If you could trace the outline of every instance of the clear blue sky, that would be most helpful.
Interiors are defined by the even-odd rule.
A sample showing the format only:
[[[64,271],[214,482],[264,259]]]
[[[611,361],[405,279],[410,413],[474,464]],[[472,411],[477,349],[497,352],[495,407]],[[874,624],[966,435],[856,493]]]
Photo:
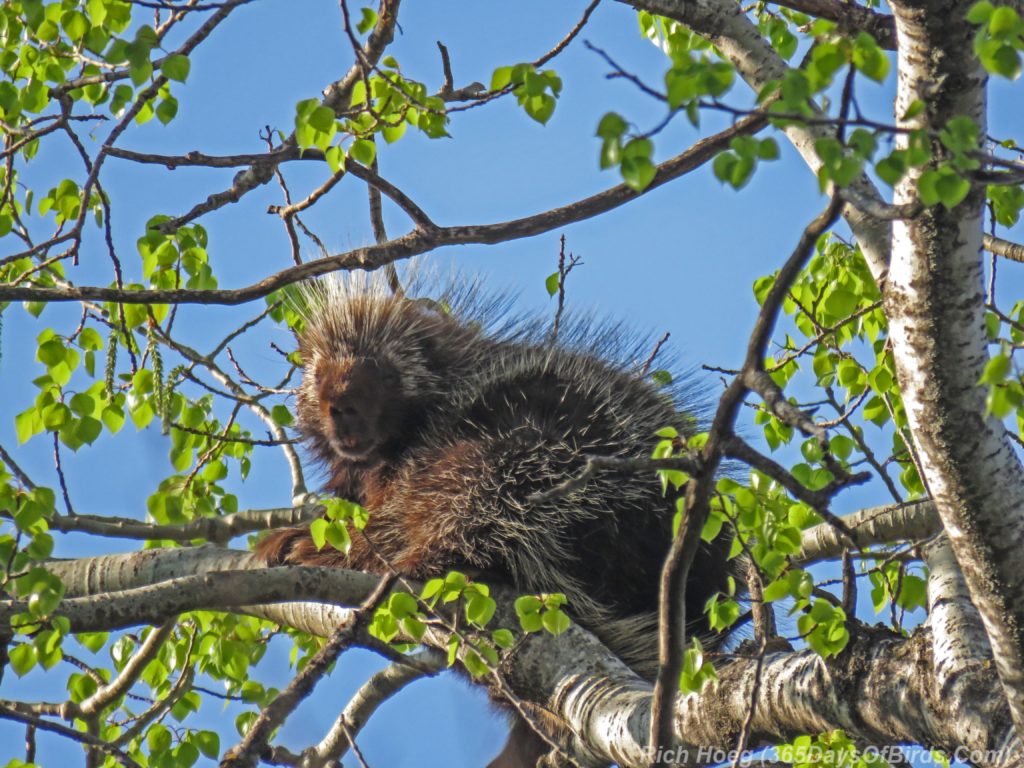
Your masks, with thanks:
[[[719,184],[708,167],[596,220],[565,228],[569,249],[584,259],[568,283],[570,306],[625,321],[639,332],[659,336],[668,330],[682,366],[739,364],[756,307],[750,284],[782,263],[803,228],[824,203],[814,178],[783,139],[781,160],[762,167],[749,186],[738,193]],[[415,199],[439,224],[484,223],[528,215],[617,184],[615,173],[599,171],[594,130],[602,114],[615,109],[645,131],[661,120],[661,108],[623,80],[606,81],[607,67],[580,43],[589,40],[656,85],[664,71],[664,56],[640,36],[634,13],[622,4],[604,3],[578,41],[553,64],[565,82],[564,94],[548,127],[537,126],[509,99],[455,116],[448,139],[430,142],[411,133],[395,146],[381,147],[381,173]],[[180,117],[166,128],[155,122],[128,131],[120,146],[172,154],[260,152],[263,125],[290,130],[296,101],[313,97],[352,63],[335,2],[257,0],[234,14],[193,57],[188,86],[174,88],[181,101]],[[436,39],[450,47],[457,87],[476,80],[487,83],[494,67],[537,58],[578,20],[584,1],[496,3],[408,0],[401,12],[401,31],[392,50],[408,75],[436,88],[441,78]],[[448,675],[417,683],[384,707],[358,740],[372,766],[479,766],[498,750],[505,724],[487,708],[483,695]],[[147,495],[172,471],[166,459],[168,443],[152,425],[139,435],[103,436],[93,448],[63,455],[73,501],[80,512],[142,517]],[[232,171],[137,167],[111,158],[102,178],[112,197],[116,242],[131,277],[140,275],[134,243],[150,215],[178,214],[230,183]],[[265,209],[281,200],[273,183],[203,219],[221,287],[237,287],[290,263],[284,228]],[[445,250],[425,260],[485,274],[488,285],[517,292],[522,306],[552,312],[543,279],[556,268],[559,231],[520,242]],[[16,307],[4,313],[0,370],[0,445],[16,447],[12,418],[34,398],[34,337],[43,327],[70,328],[78,321],[75,307],[49,307],[37,322]],[[319,739],[359,682],[382,664],[369,653],[351,652],[279,736],[280,743],[297,750]],[[364,186],[350,177],[307,220],[335,252],[370,242]],[[288,504],[290,491],[286,468],[273,448],[263,448],[245,484],[234,473],[228,482],[246,509]],[[177,325],[183,339],[201,349],[259,311],[263,304],[240,308],[183,307]],[[282,330],[263,325],[235,347],[249,370],[273,378],[282,368],[269,343],[290,344]],[[25,175],[39,196],[76,162],[70,148],[53,144]],[[16,449],[17,458],[39,483],[55,484],[49,436],[43,435]],[[8,674],[3,697],[60,700],[64,674],[16,681]],[[108,261],[94,232],[70,277],[79,283],[108,283]],[[656,138],[659,159],[677,153],[700,135],[681,118]],[[81,751],[52,738],[40,737],[39,761],[46,765],[77,763]],[[297,198],[326,178],[325,168],[295,163],[286,170]],[[286,680],[287,644],[276,640],[258,675],[279,685]],[[203,725],[221,731],[223,747],[237,740],[229,717],[210,699],[201,711]],[[0,759],[21,754],[21,730],[0,721]],[[97,541],[77,536],[58,539],[59,556],[97,552]],[[883,499],[873,487],[841,496],[838,512]],[[862,105],[885,105],[886,89],[864,84],[859,94]],[[993,115],[992,133],[1006,136],[1020,108]],[[387,208],[388,232],[398,235],[408,227],[400,212]],[[727,99],[734,104],[748,103],[749,93],[741,83]],[[1001,83],[992,89],[995,103],[1007,92]],[[707,115],[704,133],[723,119]]]

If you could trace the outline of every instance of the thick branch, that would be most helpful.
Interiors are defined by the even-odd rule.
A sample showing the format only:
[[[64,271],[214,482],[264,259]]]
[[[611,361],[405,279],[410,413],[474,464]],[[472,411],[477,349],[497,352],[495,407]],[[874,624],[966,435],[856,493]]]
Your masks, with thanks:
[[[781,81],[787,69],[786,63],[762,36],[739,4],[728,0],[628,0],[631,6],[674,19],[686,25],[715,44],[734,65],[738,73],[757,94],[771,81]],[[891,223],[879,220],[851,203],[843,208],[843,214],[863,251],[874,278],[879,282],[884,276],[890,256]],[[782,129],[813,172],[817,173],[822,164],[815,148],[817,139],[834,136],[833,126],[820,123],[805,125],[794,123]],[[861,200],[882,199],[872,182],[863,174],[845,189]],[[819,110],[814,117],[824,116]]]
[[[981,256],[985,188],[976,186],[954,210],[937,204],[915,219],[893,223],[893,259],[884,297],[893,353],[907,417],[921,463],[923,479],[932,496],[974,602],[982,616],[1002,683],[1018,728],[1024,728],[1024,563],[1018,550],[1024,538],[1024,471],[1002,421],[989,413],[986,402],[987,385],[978,386],[988,359],[985,326],[984,268]],[[909,119],[901,118],[902,127],[937,131],[953,118],[971,118],[985,136],[985,73],[973,53],[973,28],[963,20],[972,3],[967,0],[925,0],[892,3],[900,38],[896,115],[905,115],[912,102],[926,105],[923,111]],[[931,164],[911,169],[895,189],[895,204],[916,202],[920,176],[945,159],[940,147]]]
[[[896,50],[896,30],[893,18],[852,2],[840,2],[836,0],[774,0],[775,4],[813,16],[835,22],[840,32],[869,32],[881,46],[889,50]]]
[[[935,675],[937,684],[942,692],[958,684],[965,672],[991,661],[991,650],[977,611],[971,601],[970,595],[947,538],[943,536],[928,546],[925,558],[929,569],[928,590],[929,622],[932,629],[935,654]]]
[[[952,700],[939,695],[932,676],[931,637],[924,631],[909,641],[894,637],[855,636],[843,657],[828,663],[812,651],[769,655],[765,660],[752,728],[754,740],[788,740],[802,733],[844,728],[852,738],[878,744],[908,741],[944,748],[998,749],[1006,744],[1019,752],[1020,744],[1013,739],[1005,703],[993,690],[994,675],[984,668],[965,671],[971,696]],[[624,766],[646,765],[650,758],[646,749],[652,690],[582,628],[573,626],[559,638],[541,632],[524,638],[508,662],[507,683],[517,696],[560,713],[592,754]],[[318,577],[293,583],[291,598],[317,599],[322,593],[321,580],[340,579],[328,589],[335,604],[341,595],[354,606],[370,595],[379,578],[335,569],[265,569],[245,574],[236,569],[259,566],[248,553],[206,548],[159,550],[51,564],[75,599],[114,589],[132,589],[152,585],[155,578],[182,572],[205,571],[222,566],[233,570],[231,578],[246,591],[252,585],[242,576],[263,577],[276,582],[278,572],[316,573]],[[677,697],[675,702],[673,743],[729,747],[748,716],[757,660],[739,659],[720,670],[721,685],[699,697]],[[289,614],[299,628],[329,634],[349,612],[320,603],[292,603],[284,605],[246,608],[244,612],[281,617]],[[500,603],[497,625],[516,626],[507,590],[493,591]],[[1010,764],[1018,752],[1003,753],[1002,764]]]
[[[193,610],[232,610],[248,604],[291,602],[298,595],[332,604],[346,606],[354,605],[378,579],[370,575],[334,569],[311,567],[282,567],[263,571],[220,571],[174,578],[149,585],[103,594],[99,597],[76,597],[63,600],[55,614],[68,618],[74,633],[118,629],[141,624],[159,624],[181,613]],[[9,626],[12,618],[28,610],[25,602],[0,600],[0,621]]]
[[[905,540],[916,541],[930,538],[942,529],[933,502],[925,500],[906,504],[888,505],[866,509],[844,516],[842,520],[857,546],[862,548]],[[806,563],[839,557],[850,545],[849,539],[830,524],[820,524],[803,532],[801,551],[796,561]]]
[[[1024,245],[989,235],[984,235],[983,242],[985,249],[994,254],[1019,262],[1024,262]]]
[[[200,539],[222,544],[236,537],[247,533],[309,522],[321,514],[320,508],[314,505],[260,510],[248,510],[213,518],[202,517],[180,525],[151,523],[127,518],[80,514],[73,516],[55,515],[47,520],[50,529],[64,533],[81,532],[112,538],[190,542]]]

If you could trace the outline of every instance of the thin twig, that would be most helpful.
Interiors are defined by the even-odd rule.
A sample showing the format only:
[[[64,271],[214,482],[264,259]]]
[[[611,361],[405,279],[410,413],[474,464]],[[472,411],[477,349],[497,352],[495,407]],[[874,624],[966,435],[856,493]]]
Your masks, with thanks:
[[[712,159],[737,136],[755,133],[768,124],[765,115],[755,115],[695,144],[679,155],[658,165],[654,178],[642,194],[623,183],[587,198],[524,218],[488,225],[465,225],[439,228],[430,232],[418,229],[380,245],[368,246],[287,268],[248,286],[237,289],[148,289],[133,291],[94,286],[71,286],[56,288],[37,286],[0,287],[0,301],[107,301],[142,304],[157,303],[239,304],[254,300],[301,280],[339,270],[352,269],[372,269],[448,245],[503,242],[535,235],[605,213],[695,169]],[[348,168],[355,176],[355,163]]]

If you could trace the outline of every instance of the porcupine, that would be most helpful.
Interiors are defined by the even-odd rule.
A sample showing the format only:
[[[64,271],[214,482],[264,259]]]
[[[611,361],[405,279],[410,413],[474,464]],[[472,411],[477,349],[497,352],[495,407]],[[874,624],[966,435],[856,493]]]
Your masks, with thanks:
[[[620,330],[564,323],[557,343],[536,322],[519,321],[500,329],[501,301],[480,301],[473,290],[456,291],[441,305],[392,294],[381,279],[322,279],[305,290],[304,327],[298,339],[305,372],[297,397],[298,427],[327,470],[329,492],[364,506],[371,513],[363,536],[354,536],[347,555],[329,546],[317,551],[307,528],[281,529],[259,542],[257,550],[269,564],[327,565],[382,573],[386,564],[411,578],[428,579],[457,569],[511,585],[522,593],[563,592],[571,614],[641,676],[652,678],[657,666],[657,593],[661,566],[670,544],[673,506],[656,479],[614,469],[601,470],[580,489],[539,502],[536,496],[583,472],[589,456],[640,458],[650,455],[657,430],[672,425],[683,434],[693,433],[693,410],[639,376],[634,361],[623,355]],[[685,600],[692,626],[706,633],[702,608],[709,597],[726,586],[727,571],[721,546],[702,546],[692,567]],[[518,717],[505,748],[491,767],[533,766],[549,747]]]

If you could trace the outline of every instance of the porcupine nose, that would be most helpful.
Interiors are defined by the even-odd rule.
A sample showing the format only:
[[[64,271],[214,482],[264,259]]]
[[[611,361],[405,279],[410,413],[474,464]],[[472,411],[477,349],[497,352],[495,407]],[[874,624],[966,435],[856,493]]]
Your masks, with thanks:
[[[364,436],[366,431],[366,420],[357,408],[350,404],[340,404],[331,408],[331,415],[336,434],[342,439],[358,439]]]

